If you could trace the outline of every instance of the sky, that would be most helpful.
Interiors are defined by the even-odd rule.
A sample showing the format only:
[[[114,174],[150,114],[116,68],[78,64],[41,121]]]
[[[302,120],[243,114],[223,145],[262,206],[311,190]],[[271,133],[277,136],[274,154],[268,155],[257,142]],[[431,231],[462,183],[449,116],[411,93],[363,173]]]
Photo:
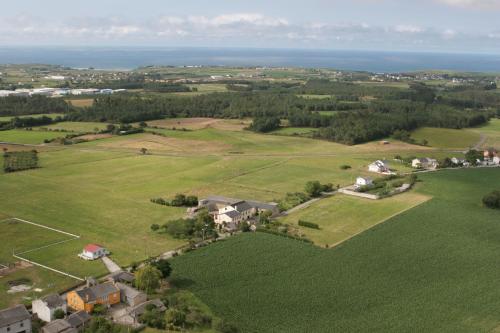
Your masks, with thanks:
[[[437,52],[500,53],[500,0],[248,0],[244,1],[236,0],[92,0],[79,1],[56,0],[25,0],[21,1],[4,1],[0,11],[0,46],[87,46],[226,47],[332,49]]]

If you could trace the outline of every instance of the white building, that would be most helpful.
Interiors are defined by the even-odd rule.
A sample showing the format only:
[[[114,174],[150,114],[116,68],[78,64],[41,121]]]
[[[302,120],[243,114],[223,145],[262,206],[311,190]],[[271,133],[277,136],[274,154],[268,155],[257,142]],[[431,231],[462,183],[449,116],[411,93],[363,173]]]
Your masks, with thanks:
[[[380,173],[387,173],[391,171],[387,162],[380,160],[378,160],[372,163],[368,166],[368,170],[371,172]]]
[[[413,160],[412,161],[412,166],[413,168],[426,169],[436,169],[439,165],[436,159],[428,158],[417,158]]]
[[[39,299],[32,301],[32,312],[38,316],[38,318],[46,322],[50,322],[54,320],[54,314],[58,309],[62,310],[66,315],[67,311],[67,306],[66,302],[63,298],[56,294],[52,294]]]
[[[217,213],[214,216],[214,222],[221,228],[229,230],[236,230],[240,223],[247,221],[251,218],[257,213],[257,209],[245,201],[241,201],[230,205],[225,206],[219,209]]]
[[[492,162],[493,160],[493,164],[500,165],[500,157],[498,156],[494,156],[496,157],[493,157]]]
[[[105,248],[100,245],[96,244],[88,244],[79,255],[80,258],[87,260],[95,260],[100,258],[109,254],[109,251]]]
[[[31,322],[31,316],[24,305],[17,305],[17,306],[0,311],[0,333],[32,333]]]
[[[356,182],[356,187],[359,187],[368,186],[373,184],[373,180],[371,178],[365,177],[357,177]]]

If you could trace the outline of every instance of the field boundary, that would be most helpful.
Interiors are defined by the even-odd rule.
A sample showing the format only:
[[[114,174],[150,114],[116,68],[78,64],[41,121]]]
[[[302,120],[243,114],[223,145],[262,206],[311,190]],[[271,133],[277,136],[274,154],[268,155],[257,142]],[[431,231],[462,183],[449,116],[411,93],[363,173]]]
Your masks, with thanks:
[[[80,281],[85,281],[85,279],[71,274],[40,263],[34,261],[21,256],[21,255],[41,250],[46,248],[64,243],[75,240],[81,238],[81,236],[77,235],[58,229],[50,227],[37,223],[18,218],[12,217],[0,221],[1,223],[9,221],[15,221],[35,226],[39,228],[45,229],[66,235],[71,237],[71,238],[41,246],[36,248],[30,249],[22,252],[16,253],[13,251],[12,256],[17,259],[28,263],[54,272]]]

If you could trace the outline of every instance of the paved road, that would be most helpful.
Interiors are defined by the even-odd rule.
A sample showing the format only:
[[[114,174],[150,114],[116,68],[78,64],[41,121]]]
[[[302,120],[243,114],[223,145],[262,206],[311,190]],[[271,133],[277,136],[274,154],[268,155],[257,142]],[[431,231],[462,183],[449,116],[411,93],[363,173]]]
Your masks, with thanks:
[[[114,262],[108,257],[106,256],[101,258],[106,267],[110,273],[114,273],[120,271],[121,271],[121,267]]]

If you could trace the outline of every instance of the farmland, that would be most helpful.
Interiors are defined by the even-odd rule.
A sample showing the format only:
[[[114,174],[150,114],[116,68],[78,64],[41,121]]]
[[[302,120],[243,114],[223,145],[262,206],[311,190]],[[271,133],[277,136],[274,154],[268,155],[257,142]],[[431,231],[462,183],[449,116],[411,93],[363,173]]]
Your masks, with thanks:
[[[26,130],[16,129],[14,130],[0,131],[0,142],[4,142],[26,144],[32,144],[34,145],[41,144],[47,139],[52,139],[64,136],[63,134],[55,132],[48,131],[44,131],[32,130],[30,131]]]
[[[314,246],[265,234],[245,234],[177,258],[173,261],[175,278],[174,282],[191,290],[212,308],[214,312],[238,324],[243,332],[285,331],[289,332],[372,331],[390,332],[413,331],[438,332],[485,332],[497,329],[500,324],[500,316],[497,312],[500,291],[494,287],[500,275],[500,269],[497,263],[500,252],[500,229],[497,212],[481,207],[481,197],[500,182],[498,170],[461,170],[422,175],[422,183],[417,192],[434,198],[381,224],[333,249],[321,249]],[[445,308],[454,311],[441,311]]]
[[[480,135],[477,133],[469,129],[455,130],[457,129],[432,128],[422,128],[412,131],[411,138],[421,143],[423,140],[427,140],[429,146],[439,148],[468,148],[473,146],[481,140]]]

